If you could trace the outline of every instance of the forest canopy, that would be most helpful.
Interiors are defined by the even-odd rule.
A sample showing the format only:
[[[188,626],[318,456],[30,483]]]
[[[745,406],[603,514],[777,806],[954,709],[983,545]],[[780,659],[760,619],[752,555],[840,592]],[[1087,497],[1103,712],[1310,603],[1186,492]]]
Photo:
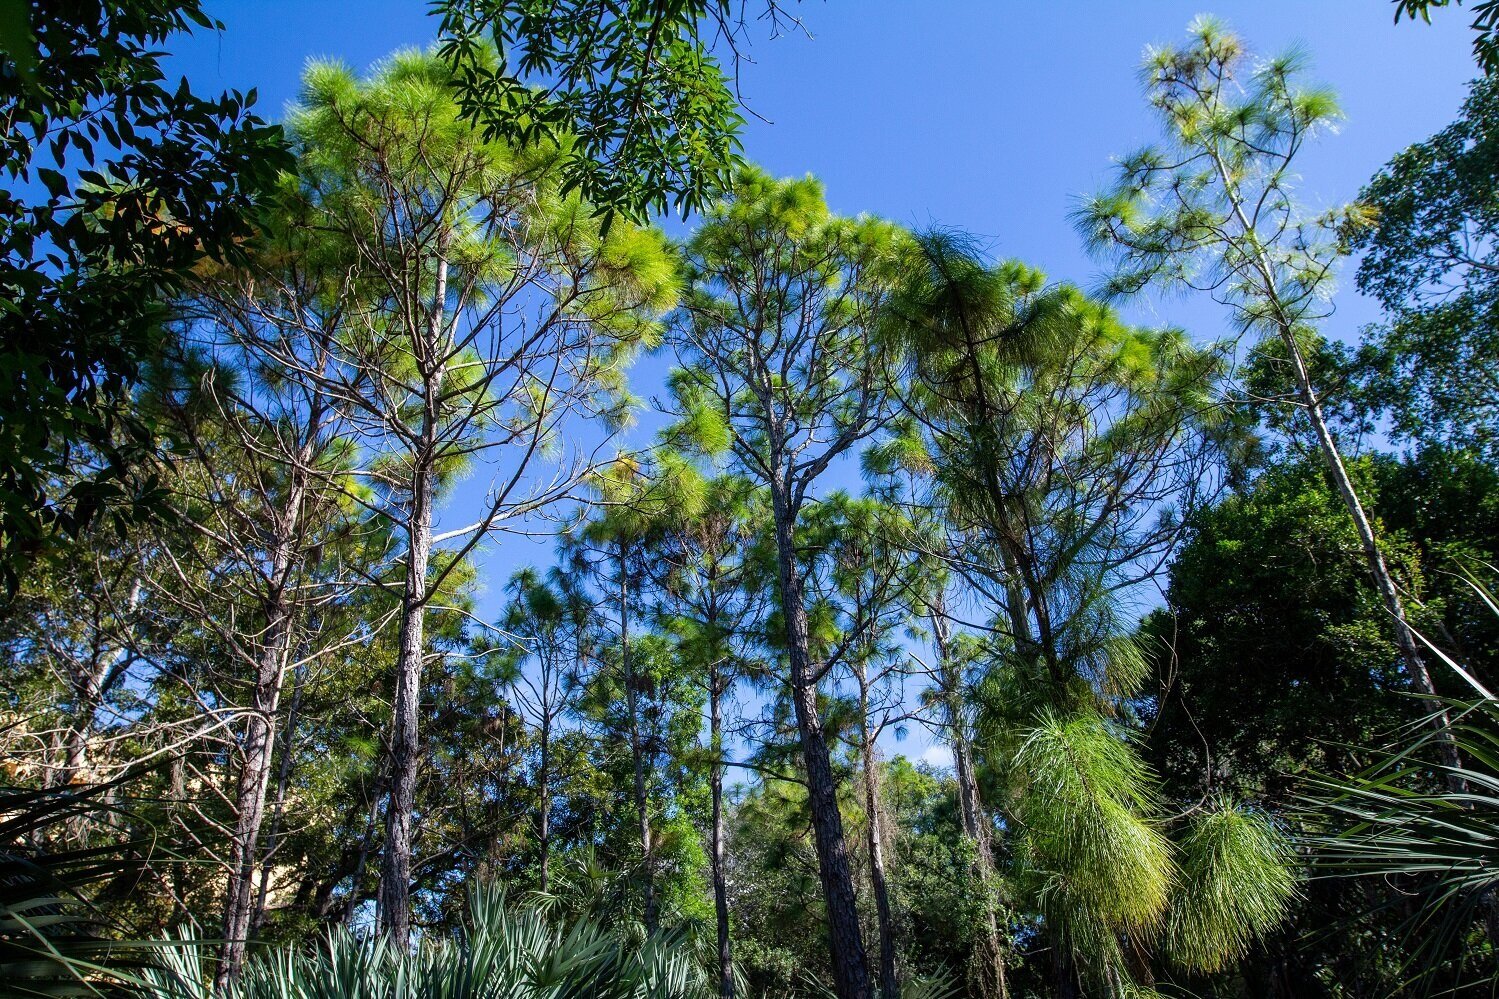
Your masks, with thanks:
[[[1479,74],[1450,118],[1329,204],[1308,150],[1336,151],[1344,113],[1306,50],[1264,51],[1208,15],[1139,66],[1141,149],[1095,149],[1099,185],[1052,221],[1102,272],[1051,275],[1025,257],[1036,233],[1005,233],[1005,256],[967,229],[852,212],[813,172],[788,177],[755,164],[738,72],[752,52],[817,9],[713,0],[440,0],[423,37],[366,68],[313,59],[278,121],[244,93],[170,82],[172,46],[229,29],[199,0],[74,1],[0,6],[0,222],[0,995],[164,998],[511,997],[940,999],[1493,995],[1499,973],[1499,334],[1499,83]],[[1477,74],[1492,68],[1494,4],[1473,3]],[[1378,318],[1350,331],[1337,307],[1361,292]],[[1399,1],[1397,22],[1448,5]]]

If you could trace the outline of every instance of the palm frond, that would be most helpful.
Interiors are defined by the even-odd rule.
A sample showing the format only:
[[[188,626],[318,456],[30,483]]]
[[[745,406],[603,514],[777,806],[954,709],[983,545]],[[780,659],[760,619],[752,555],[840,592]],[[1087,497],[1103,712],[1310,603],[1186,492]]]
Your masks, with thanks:
[[[1466,973],[1499,984],[1499,968],[1467,944],[1479,934],[1478,920],[1499,928],[1499,755],[1499,700],[1487,698],[1474,701],[1431,699],[1449,721],[1438,729],[1427,718],[1410,728],[1403,740],[1381,752],[1374,765],[1354,776],[1321,776],[1309,780],[1305,819],[1317,832],[1307,837],[1318,869],[1330,875],[1379,878],[1398,885],[1408,901],[1412,894],[1420,899],[1402,924],[1403,934],[1414,946],[1410,970],[1412,995],[1430,986],[1439,974],[1451,974],[1455,952],[1478,966]],[[1436,742],[1449,737],[1460,756],[1460,765],[1439,764]]]

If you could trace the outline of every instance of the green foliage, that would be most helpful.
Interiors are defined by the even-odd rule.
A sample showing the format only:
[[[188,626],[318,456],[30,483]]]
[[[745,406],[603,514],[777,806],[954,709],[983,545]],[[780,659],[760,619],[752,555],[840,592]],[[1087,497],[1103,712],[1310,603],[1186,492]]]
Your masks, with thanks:
[[[1491,861],[1499,844],[1499,700],[1485,699],[1443,702],[1448,722],[1437,731],[1424,721],[1403,731],[1397,741],[1379,750],[1372,766],[1354,775],[1326,774],[1314,780],[1307,805],[1311,821],[1325,831],[1309,837],[1317,866],[1329,873],[1394,882],[1421,900],[1418,906],[1408,908],[1399,928],[1410,949],[1404,986],[1413,994],[1430,994],[1445,986],[1452,975],[1465,983],[1489,985],[1499,981],[1492,936],[1484,947],[1475,924],[1482,922],[1490,935],[1499,923],[1499,877]],[[1459,748],[1461,767],[1430,764],[1435,741],[1442,733],[1450,734]]]
[[[1390,414],[1396,439],[1476,448],[1492,458],[1499,450],[1499,394],[1488,374],[1499,346],[1494,333],[1499,315],[1499,259],[1495,257],[1499,218],[1495,197],[1499,174],[1499,83],[1487,78],[1475,82],[1458,120],[1433,136],[1398,153],[1366,186],[1359,196],[1373,222],[1355,235],[1352,246],[1365,252],[1358,271],[1358,288],[1378,299],[1391,317],[1366,331],[1366,342],[1357,357],[1366,406]]]
[[[1016,663],[1050,688],[1029,685],[1030,696],[1089,699],[1134,690],[1140,658],[1116,638],[1125,630],[1114,595],[1158,553],[1168,551],[1181,525],[1174,505],[1194,506],[1197,490],[1208,486],[1216,420],[1207,401],[1221,368],[1215,351],[1194,349],[1179,331],[1130,328],[1109,308],[1068,285],[1048,286],[1040,273],[1017,263],[987,264],[964,237],[939,232],[922,235],[889,310],[887,333],[903,347],[914,375],[905,399],[906,417],[869,459],[870,471],[888,476],[896,469],[928,481],[925,502],[947,508],[945,550],[964,553],[962,580],[989,600]]]
[[[330,933],[315,950],[284,949],[256,955],[228,994],[233,999],[281,999],[313,995],[328,999],[353,999],[375,994],[400,999],[470,999],[499,995],[521,999],[688,999],[709,994],[688,937],[681,931],[664,932],[644,939],[636,927],[616,921],[609,925],[586,917],[564,924],[553,923],[536,905],[512,905],[500,888],[479,886],[470,891],[468,915],[461,932],[451,939],[425,939],[410,952],[401,952],[382,937],[360,937],[344,929]],[[213,993],[211,978],[196,958],[198,949],[187,941],[162,952],[162,966],[151,975],[151,984],[137,993],[142,999],[208,999]]]
[[[756,169],[744,168],[735,173],[730,196],[714,204],[684,250],[688,285],[673,338],[680,358],[698,366],[675,376],[673,384],[688,423],[706,451],[722,451],[727,442],[737,459],[757,475],[773,479],[785,473],[775,467],[810,448],[808,470],[819,473],[830,460],[876,430],[875,416],[882,408],[883,348],[875,330],[875,310],[887,290],[904,237],[897,227],[869,217],[841,218],[829,213],[820,183],[811,178],[779,181]]]
[[[1107,965],[1117,952],[1117,934],[1154,936],[1165,914],[1176,875],[1169,840],[1149,815],[1156,801],[1151,777],[1128,743],[1097,716],[1081,715],[1069,718],[1047,712],[1017,736],[1018,744],[1009,762],[1013,814],[1020,825],[1019,847],[1044,918],[1059,925],[1069,946],[1092,962]]]
[[[119,798],[121,790],[141,775],[137,771],[106,783],[38,790],[12,786],[0,787],[0,970],[8,994],[27,997],[96,996],[104,989],[140,983],[149,960],[143,943],[122,939],[120,926],[99,900],[132,890],[146,876],[151,864],[167,860],[148,838],[131,841],[118,836],[107,842],[79,845],[77,831],[81,823],[102,818],[124,825],[131,811]]]
[[[742,33],[742,14],[726,0],[674,0],[670,3],[578,1],[539,4],[528,0],[443,0],[434,5],[441,16],[442,55],[454,68],[464,115],[480,125],[487,135],[521,147],[567,139],[561,166],[564,191],[576,191],[611,217],[616,211],[637,222],[652,213],[701,211],[727,185],[730,172],[740,164],[738,96],[713,53],[715,37],[733,48]],[[783,14],[772,0],[767,13],[777,28]]]
[[[1474,34],[1472,47],[1475,60],[1486,75],[1492,75],[1499,70],[1499,35],[1499,4],[1491,0],[1475,0],[1471,8],[1473,18],[1470,26]],[[1419,17],[1429,25],[1432,10],[1453,5],[1453,0],[1392,0],[1395,6],[1394,18],[1397,24],[1403,17],[1412,20]],[[1456,0],[1456,6],[1463,6],[1463,0]]]
[[[198,263],[234,256],[250,229],[255,203],[289,162],[280,131],[253,114],[254,92],[203,97],[165,82],[159,48],[166,39],[195,28],[216,28],[197,1],[89,2],[37,5],[7,3],[4,72],[0,74],[0,169],[9,183],[0,203],[0,348],[5,358],[0,397],[0,583],[12,594],[29,562],[58,534],[74,538],[106,511],[116,525],[163,513],[161,490],[147,467],[158,449],[154,428],[128,405],[130,391],[164,342],[165,301]]]
[[[1295,52],[1261,61],[1253,60],[1241,40],[1217,20],[1203,16],[1189,24],[1190,44],[1183,48],[1162,47],[1149,50],[1141,72],[1148,99],[1160,118],[1165,141],[1122,158],[1114,186],[1082,204],[1073,217],[1089,248],[1115,262],[1105,290],[1114,295],[1128,294],[1149,286],[1206,291],[1228,306],[1239,328],[1265,335],[1300,335],[1328,313],[1327,295],[1341,235],[1362,219],[1357,209],[1306,216],[1293,198],[1294,161],[1306,142],[1331,129],[1342,115],[1331,92],[1303,81],[1304,59]]]
[[[1193,818],[1184,835],[1177,839],[1181,886],[1166,923],[1166,950],[1175,964],[1195,971],[1214,972],[1243,957],[1256,939],[1272,931],[1285,916],[1296,889],[1291,843],[1268,817],[1245,810],[1229,801],[1219,799]]]
[[[1142,630],[1160,685],[1142,706],[1152,735],[1141,744],[1172,797],[1213,800],[1224,794],[1271,809],[1277,823],[1298,839],[1325,826],[1302,802],[1308,778],[1365,773],[1378,765],[1391,734],[1423,721],[1386,630],[1386,613],[1362,584],[1359,542],[1318,467],[1305,461],[1269,469],[1189,522],[1190,536],[1170,571],[1165,608],[1147,617]],[[1389,538],[1388,556],[1409,583],[1416,628],[1438,646],[1431,653],[1439,687],[1463,698],[1472,689],[1438,661],[1440,655],[1457,655],[1479,680],[1492,683],[1493,614],[1460,573],[1486,560],[1499,532],[1491,507],[1493,470],[1470,455],[1429,449],[1403,459],[1371,456],[1354,467]],[[1448,963],[1456,952],[1438,939],[1434,923],[1405,926],[1413,887],[1405,882],[1323,876],[1303,881],[1285,928],[1271,933],[1244,958],[1237,973],[1260,982],[1276,968],[1307,987],[1319,976],[1344,976],[1392,994],[1404,988],[1409,963],[1425,951]],[[1432,792],[1430,762],[1422,759],[1418,786]],[[1225,982],[1235,973],[1227,969],[1211,981]],[[1445,971],[1435,981],[1454,984]]]
[[[252,848],[254,961],[224,996],[702,996],[729,982],[743,995],[817,995],[860,978],[857,938],[892,940],[905,997],[1013,994],[1380,994],[1429,961],[1434,986],[1457,982],[1460,950],[1490,957],[1475,916],[1491,912],[1496,745],[1492,704],[1450,703],[1465,763],[1434,767],[1430,733],[1372,751],[1411,714],[1408,677],[1362,568],[1363,545],[1335,490],[1296,451],[1319,384],[1354,370],[1318,336],[1338,252],[1367,248],[1363,281],[1391,310],[1392,327],[1362,356],[1360,391],[1330,399],[1348,441],[1385,409],[1419,452],[1347,462],[1381,527],[1376,537],[1438,662],[1445,694],[1495,687],[1495,598],[1457,573],[1499,555],[1499,479],[1482,375],[1490,348],[1494,92],[1480,83],[1455,126],[1396,157],[1354,209],[1308,218],[1292,198],[1292,160],[1339,112],[1294,56],[1257,62],[1222,25],[1200,18],[1185,48],[1152,51],[1144,81],[1166,141],[1123,161],[1117,182],[1079,213],[1084,235],[1118,264],[1108,294],[1156,286],[1207,289],[1259,343],[1241,395],[1279,401],[1293,368],[1302,409],[1223,405],[1230,347],[1128,322],[1112,303],[1015,261],[992,261],[968,236],[834,214],[815,178],[779,179],[738,162],[736,101],[706,41],[737,15],[721,0],[443,0],[439,49],[397,53],[363,78],[333,61],[313,64],[288,123],[296,171],[238,94],[217,103],[162,92],[152,44],[198,20],[195,4],[124,4],[122,36],[62,54],[51,9],[0,24],[6,90],[85,145],[34,146],[1,213],[55,232],[16,236],[14,261],[143,337],[88,369],[94,397],[60,384],[65,405],[114,401],[61,465],[33,462],[50,488],[73,489],[164,426],[183,442],[152,487],[175,497],[181,518],[87,530],[48,492],[68,539],[38,561],[0,617],[0,749],[19,792],[1,796],[0,962],[65,982],[140,954],[122,939],[224,911],[226,834],[243,813],[232,789],[257,731],[246,691],[289,681],[259,758],[282,764],[261,797],[274,830]],[[410,877],[390,865],[423,931],[411,952],[351,929],[368,921],[382,858],[401,855],[380,824],[397,757],[416,760]],[[496,625],[479,623],[482,539],[543,517],[563,526],[555,568],[515,574]],[[40,162],[88,155],[94,127],[114,158],[187,136],[205,162],[155,202],[123,173],[51,175]],[[601,461],[634,415],[627,365],[657,347],[671,351],[670,407],[654,448]],[[213,971],[200,942],[167,940],[150,996],[208,999]],[[916,721],[954,740],[955,774],[874,751]],[[1319,843],[1332,877],[1301,883],[1287,835],[1329,822],[1354,826]],[[294,572],[268,573],[293,482],[306,479]],[[141,807],[83,814],[94,774],[126,772]],[[265,595],[289,601],[292,641],[279,663],[248,670],[268,641]],[[487,471],[495,485],[477,522],[446,503],[460,478]],[[705,214],[679,246],[634,219],[673,207]],[[1287,810],[1309,768],[1334,792],[1322,815]],[[99,72],[76,108],[46,97],[66,67]],[[704,926],[720,918],[710,880],[726,890],[724,963],[708,962]],[[1166,603],[1132,629],[1149,584],[1170,565]],[[128,122],[159,97],[194,121]],[[44,800],[70,809],[60,832],[28,824]],[[225,215],[187,241],[176,209]],[[226,172],[258,142],[265,176]],[[398,658],[405,750],[392,753]],[[405,571],[421,540],[435,545],[425,575]],[[169,339],[155,325],[163,296],[179,311]],[[1252,422],[1285,438],[1277,452],[1245,432]],[[138,857],[143,832],[171,849]],[[861,464],[863,492],[840,489]]]
[[[1189,520],[1189,536],[1170,571],[1165,608],[1146,618],[1141,639],[1165,687],[1149,716],[1161,737],[1146,744],[1171,793],[1196,799],[1215,790],[1289,806],[1296,774],[1306,769],[1359,771],[1370,763],[1356,747],[1373,745],[1411,717],[1411,705],[1398,692],[1408,689],[1377,598],[1362,585],[1361,549],[1337,498],[1314,463],[1301,462],[1273,469]],[[1422,604],[1415,625],[1449,652],[1462,648],[1465,661],[1485,680],[1496,675],[1487,650],[1493,640],[1493,622],[1476,596],[1453,572],[1488,557],[1499,531],[1493,508],[1494,472],[1469,456],[1432,450],[1408,459],[1372,458],[1355,468],[1391,541],[1387,553]],[[1443,688],[1461,696],[1454,677],[1444,671],[1435,677]]]

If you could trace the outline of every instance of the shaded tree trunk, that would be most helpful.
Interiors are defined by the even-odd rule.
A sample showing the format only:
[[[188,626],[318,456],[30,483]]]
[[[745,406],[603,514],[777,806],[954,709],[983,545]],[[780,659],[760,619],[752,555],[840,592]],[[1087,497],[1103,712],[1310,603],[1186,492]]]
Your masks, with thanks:
[[[551,721],[549,716],[543,718],[541,733],[540,760],[538,772],[539,823],[540,870],[539,877],[539,889],[544,894],[549,889],[551,789],[550,759],[551,747]],[[543,710],[550,711],[549,707]]]
[[[1331,478],[1355,526],[1369,572],[1384,605],[1394,622],[1396,641],[1412,684],[1422,695],[1435,696],[1437,692],[1419,647],[1419,640],[1408,622],[1403,601],[1379,546],[1377,537],[1326,421],[1321,401],[1316,392],[1294,332],[1282,326],[1282,339],[1291,354],[1300,396]],[[1443,730],[1437,741],[1444,766],[1459,769],[1463,762],[1452,737]],[[1454,791],[1467,791],[1459,775],[1448,773],[1445,780]],[[1446,726],[1447,716],[1443,710],[1436,719],[1438,726]]]
[[[793,538],[793,511],[783,489],[773,482],[772,495],[776,539],[779,585],[794,707],[803,759],[822,891],[827,907],[831,962],[836,992],[840,999],[870,999],[868,972],[842,818],[838,805],[837,788],[818,704],[818,678],[810,660],[807,612]]]
[[[232,839],[222,936],[216,980],[220,989],[239,977],[255,908],[252,899],[252,889],[275,744],[277,718],[295,614],[288,593],[295,561],[294,549],[305,492],[300,470],[311,456],[303,450],[280,522],[276,526],[266,605],[265,644],[261,650],[246,725],[242,762],[235,794],[235,827]]]
[[[735,994],[733,973],[725,865],[726,841],[723,802],[723,786],[721,697],[723,692],[719,670],[715,667],[710,674],[709,706],[710,710],[710,785],[712,805],[711,860],[720,983],[719,992],[721,999],[733,999]]]
[[[345,902],[341,920],[345,926],[352,927],[358,904],[362,897],[361,886],[364,880],[370,856],[374,849],[375,834],[379,817],[379,805],[385,793],[384,785],[385,776],[382,772],[376,778],[371,791],[365,829],[360,841],[357,857],[351,871],[351,891]],[[376,894],[378,906],[378,888]]]
[[[654,877],[654,861],[644,757],[639,710],[639,682],[634,671],[630,652],[629,629],[629,591],[626,541],[619,541],[618,555],[621,653],[629,716],[629,736],[633,768],[633,786],[638,823],[638,833],[642,852],[644,921],[648,933],[655,933],[658,917]]]
[[[1076,966],[1070,952],[1060,940],[1059,934],[1051,933],[1052,940],[1050,956],[1055,999],[1084,999],[1079,985]]]
[[[291,701],[285,726],[280,737],[281,755],[277,779],[277,788],[261,867],[257,898],[252,915],[252,930],[257,929],[264,923],[269,886],[279,842],[292,766],[297,724],[305,677],[305,667],[295,674]]]

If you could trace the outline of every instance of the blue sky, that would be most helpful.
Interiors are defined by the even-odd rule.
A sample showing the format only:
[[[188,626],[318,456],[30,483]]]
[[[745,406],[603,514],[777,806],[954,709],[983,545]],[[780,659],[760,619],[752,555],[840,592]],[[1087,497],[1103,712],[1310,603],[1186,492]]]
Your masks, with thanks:
[[[1012,0],[807,0],[796,7],[808,31],[771,39],[759,25],[740,82],[752,112],[744,139],[747,155],[778,175],[813,173],[824,180],[832,207],[843,213],[871,212],[914,227],[938,224],[966,229],[986,239],[996,255],[1022,258],[1055,278],[1090,283],[1097,272],[1066,219],[1077,198],[1108,181],[1110,159],[1155,139],[1155,124],[1134,75],[1146,44],[1179,42],[1191,17],[1211,10],[1264,53],[1299,45],[1310,57],[1313,76],[1339,92],[1347,118],[1341,130],[1310,148],[1301,163],[1303,200],[1319,207],[1347,201],[1392,154],[1452,121],[1473,74],[1465,11],[1438,11],[1434,25],[1392,21],[1393,6],[1384,0],[1226,0],[1208,8],[1199,0],[1077,0],[1025,4]],[[226,23],[226,31],[173,42],[172,72],[187,75],[200,90],[259,87],[264,112],[275,115],[296,95],[299,76],[308,59],[334,56],[361,70],[395,49],[430,44],[436,27],[422,0],[206,0],[206,9]],[[1184,326],[1206,341],[1224,334],[1223,314],[1207,302],[1170,299],[1132,305],[1137,321]],[[528,560],[545,560],[547,548],[521,542],[492,545],[482,565],[491,582],[486,610],[511,569]],[[1378,313],[1352,289],[1349,277],[1328,332],[1348,338]],[[650,359],[638,370],[637,391],[649,395],[658,383],[664,362]],[[921,755],[925,742],[917,736],[906,752]]]

